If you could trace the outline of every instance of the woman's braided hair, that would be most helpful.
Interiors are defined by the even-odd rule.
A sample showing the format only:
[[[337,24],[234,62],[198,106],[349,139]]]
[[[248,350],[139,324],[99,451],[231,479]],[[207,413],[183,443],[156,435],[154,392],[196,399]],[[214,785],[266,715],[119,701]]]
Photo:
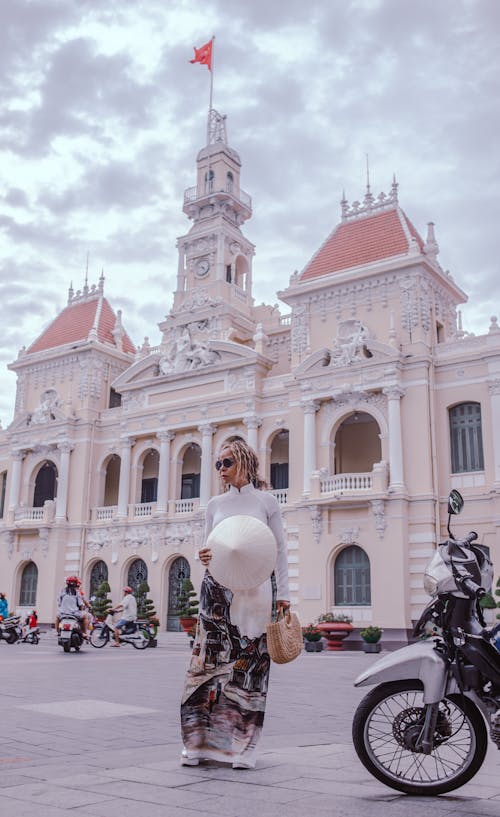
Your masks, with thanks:
[[[236,438],[223,444],[223,448],[230,448],[233,454],[238,473],[243,473],[251,484],[256,488],[262,490],[268,487],[266,481],[259,476],[259,460],[254,450],[241,438]]]

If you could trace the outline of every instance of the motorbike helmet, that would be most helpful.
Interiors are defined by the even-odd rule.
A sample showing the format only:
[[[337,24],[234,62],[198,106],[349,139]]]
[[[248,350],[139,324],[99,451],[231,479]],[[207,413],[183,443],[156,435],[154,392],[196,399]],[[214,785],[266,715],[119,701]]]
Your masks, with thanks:
[[[81,583],[78,577],[74,576],[71,576],[66,579],[66,584],[69,586],[78,587]]]
[[[131,587],[130,586],[126,586],[123,588],[123,592],[126,593],[133,593],[133,591]]]

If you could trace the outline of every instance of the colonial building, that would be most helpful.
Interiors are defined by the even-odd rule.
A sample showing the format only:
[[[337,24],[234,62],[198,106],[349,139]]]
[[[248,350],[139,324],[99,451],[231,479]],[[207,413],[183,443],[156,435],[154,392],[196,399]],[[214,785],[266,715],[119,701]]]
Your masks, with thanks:
[[[500,332],[494,317],[486,334],[474,337],[461,330],[457,307],[467,299],[448,271],[441,269],[432,222],[424,239],[401,208],[395,180],[388,194],[372,195],[369,185],[362,202],[341,202],[340,221],[300,274],[296,272],[278,297],[290,308],[284,316],[276,307],[254,304],[252,293],[254,247],[241,229],[252,213],[251,197],[240,187],[241,158],[227,143],[225,118],[210,112],[208,145],[198,153],[196,185],[185,191],[183,209],[192,226],[178,241],[178,275],[172,310],[160,325],[161,345],[135,348],[104,294],[104,281],[69,295],[67,306],[10,367],[18,375],[15,418],[0,439],[0,584],[12,607],[22,611],[36,605],[42,622],[54,619],[56,595],[67,574],[80,573],[88,593],[107,577],[117,602],[123,586],[147,578],[163,627],[177,629],[176,600],[181,578],[190,574],[196,587],[203,572],[195,554],[203,538],[204,510],[210,496],[220,490],[213,464],[216,451],[234,436],[244,437],[259,453],[262,470],[281,504],[286,530],[292,601],[305,624],[327,610],[349,611],[357,627],[371,622],[385,628],[384,642],[403,640],[426,600],[422,587],[423,569],[446,526],[446,495],[456,486],[466,498],[465,511],[454,526],[458,534],[473,528],[500,565]]]

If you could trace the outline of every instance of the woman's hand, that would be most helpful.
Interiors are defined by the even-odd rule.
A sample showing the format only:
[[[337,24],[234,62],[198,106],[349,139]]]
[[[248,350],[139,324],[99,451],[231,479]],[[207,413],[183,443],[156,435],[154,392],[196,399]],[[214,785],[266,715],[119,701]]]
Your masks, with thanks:
[[[281,613],[283,613],[290,608],[290,601],[288,600],[277,600],[276,605],[276,609],[277,613],[283,612]]]
[[[205,547],[205,548],[200,549],[199,554],[200,561],[201,561],[203,565],[208,566],[212,557],[212,553],[210,548],[209,547]]]

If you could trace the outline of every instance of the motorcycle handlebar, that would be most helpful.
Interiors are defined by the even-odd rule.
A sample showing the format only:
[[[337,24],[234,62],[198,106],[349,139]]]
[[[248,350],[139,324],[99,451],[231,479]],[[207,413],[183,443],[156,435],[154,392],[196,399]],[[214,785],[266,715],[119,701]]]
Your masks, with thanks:
[[[463,539],[456,542],[456,544],[460,546],[461,545],[467,546],[469,545],[478,538],[478,534],[474,531],[470,531]]]

